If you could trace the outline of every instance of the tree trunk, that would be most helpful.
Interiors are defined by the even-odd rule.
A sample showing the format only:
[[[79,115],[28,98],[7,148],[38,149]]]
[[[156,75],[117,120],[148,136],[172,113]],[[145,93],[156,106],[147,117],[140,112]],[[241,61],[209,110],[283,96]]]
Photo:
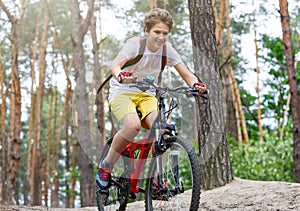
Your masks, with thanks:
[[[228,1],[226,0],[220,0],[220,8],[218,12],[217,6],[217,2],[216,4],[215,0],[212,0],[212,5],[214,13],[214,16],[216,24],[216,39],[218,50],[218,52],[221,52],[222,42],[222,32],[224,24],[225,10],[225,1]]]
[[[293,154],[295,170],[296,182],[300,183],[300,108],[300,97],[294,64],[294,58],[290,26],[290,20],[288,8],[288,4],[287,0],[279,0],[280,12],[281,21],[283,37],[284,51],[286,60],[286,64],[288,76],[288,80],[290,88],[291,100],[292,115],[293,125],[293,144],[294,150]]]
[[[210,189],[224,185],[228,183],[233,179],[231,163],[229,158],[225,128],[224,107],[225,104],[222,85],[217,65],[217,50],[215,32],[215,25],[211,1],[195,0],[189,0],[190,19],[195,67],[199,67],[196,71],[196,75],[206,83],[208,88],[210,91],[210,99],[206,101],[202,99],[197,99],[198,112],[198,140],[199,144],[201,169],[202,189]]]
[[[66,152],[65,161],[66,171],[69,172],[71,171],[71,167],[70,156],[71,158],[70,151],[71,151],[70,146],[69,126],[70,118],[70,107],[69,107],[72,97],[72,90],[68,85],[66,93],[65,112],[65,136],[66,144],[65,148]],[[69,192],[70,188],[70,184],[69,181],[66,181],[66,187],[65,187],[68,191],[66,194],[66,207],[70,207],[70,197],[71,193]]]
[[[8,202],[12,202],[13,195],[16,187],[17,186],[16,181],[20,160],[20,152],[21,142],[20,138],[21,126],[21,94],[19,73],[18,66],[18,47],[20,28],[20,24],[14,22],[10,24],[12,24],[11,42],[11,90],[10,97],[11,95],[10,101],[11,105],[10,116],[10,124],[8,140],[8,158],[10,158],[8,168],[8,183],[9,187],[7,190]],[[15,198],[16,202],[19,200]]]
[[[22,1],[20,8],[14,8],[15,16],[11,14],[9,10],[5,5],[2,0],[0,0],[0,6],[6,14],[11,25],[11,32],[10,36],[11,46],[11,62],[11,71],[10,104],[10,118],[9,116],[10,125],[8,137],[8,153],[7,174],[6,191],[7,191],[5,195],[6,199],[3,203],[8,202],[10,205],[13,201],[13,197],[17,204],[18,202],[18,195],[14,195],[15,190],[17,187],[17,180],[16,180],[19,168],[20,158],[20,154],[21,142],[20,138],[21,128],[21,93],[19,73],[18,64],[18,52],[20,35],[21,25],[25,13],[27,1]]]
[[[42,188],[41,184],[42,154],[41,141],[42,137],[42,113],[44,90],[45,75],[46,67],[46,53],[48,41],[47,37],[48,27],[48,13],[46,12],[44,13],[43,26],[43,31],[41,41],[39,56],[39,86],[37,87],[36,116],[36,121],[37,121],[35,126],[36,130],[36,143],[37,163],[35,171],[35,175],[34,198],[34,205],[41,205],[42,203],[42,195],[41,197]]]
[[[6,186],[4,181],[6,181],[7,173],[6,175],[7,157],[7,148],[6,129],[5,124],[2,124],[5,122],[5,118],[6,114],[5,109],[6,95],[4,83],[4,75],[2,57],[2,50],[0,47],[0,88],[1,86],[0,92],[1,96],[0,111],[0,121],[2,122],[1,127],[1,138],[2,154],[1,158],[2,163],[1,168],[2,168],[1,175],[1,187],[0,202],[2,205],[6,201],[5,197],[6,193]]]
[[[76,151],[77,153],[75,142],[76,144],[75,136],[73,136],[71,137],[72,149],[72,162],[71,167],[72,171],[70,184],[71,186],[71,188],[70,193],[71,191],[70,198],[70,207],[74,208],[75,206],[75,194],[76,176]],[[75,134],[73,127],[72,126],[71,132],[72,130],[72,134]]]
[[[69,6],[71,11],[72,25],[73,59],[74,57],[74,66],[76,73],[75,77],[76,81],[76,87],[75,91],[76,95],[76,106],[75,111],[78,116],[78,122],[76,125],[76,132],[78,143],[79,168],[81,171],[80,187],[81,197],[81,206],[89,206],[94,205],[94,182],[92,157],[90,158],[89,150],[92,145],[91,137],[89,133],[90,129],[89,115],[87,115],[89,112],[88,97],[86,80],[85,76],[86,72],[85,67],[84,54],[83,43],[84,37],[87,32],[94,9],[94,0],[87,0],[88,8],[87,15],[85,19],[82,18],[80,14],[79,3],[77,0],[69,0]],[[84,19],[85,23],[80,22]]]
[[[257,28],[255,21],[256,23],[256,12],[254,8],[254,12],[253,10],[254,23],[254,42],[255,46],[256,70],[257,81],[256,82],[257,103],[257,123],[259,135],[259,138],[262,143],[263,139],[263,135],[262,124],[261,104],[260,85],[260,75],[259,60],[258,62],[259,56],[259,52],[257,36],[257,32],[256,28]],[[253,7],[255,8],[254,1],[255,0],[252,0],[252,3]]]
[[[58,92],[57,87],[55,87],[54,92],[54,121],[52,129],[52,145],[51,147],[52,151],[51,174],[51,178],[52,178],[50,186],[51,192],[51,207],[58,207],[59,203],[59,199],[57,186],[56,184],[58,180],[58,176],[57,174],[58,170],[56,164],[56,160],[57,162],[59,152],[56,150],[57,148],[56,146],[58,145],[56,136],[57,136],[56,130],[57,128],[58,107],[58,97],[59,93]]]
[[[257,79],[256,84],[257,102],[257,123],[259,134],[259,138],[261,142],[263,141],[263,137],[262,122],[261,105],[260,88],[260,69],[258,63],[259,54],[258,56],[259,51],[257,41],[257,36],[256,29],[254,29],[255,38],[254,39],[255,44],[256,66],[256,73]]]
[[[225,0],[226,27],[228,44],[228,53],[226,57],[228,58],[228,63],[226,63],[226,67],[230,76],[231,84],[231,91],[233,91],[232,95],[234,95],[234,100],[233,102],[235,106],[234,106],[236,111],[235,112],[237,128],[237,131],[239,143],[241,143],[243,139],[242,140],[241,134],[241,130],[242,128],[243,137],[245,142],[249,144],[249,139],[247,129],[245,117],[244,113],[242,109],[242,104],[240,95],[237,83],[234,74],[233,69],[231,64],[232,50],[232,44],[231,31],[230,8],[229,1]]]
[[[52,120],[53,116],[52,112],[53,108],[53,101],[54,97],[52,84],[50,84],[49,95],[50,93],[50,99],[49,103],[50,107],[49,109],[47,133],[47,145],[46,150],[47,148],[46,156],[45,171],[45,175],[44,196],[45,206],[47,207],[49,206],[48,201],[49,182],[50,175],[50,168],[51,164],[50,160],[51,150],[51,140],[52,124]]]
[[[219,61],[221,61],[220,67],[220,71],[222,78],[224,88],[224,92],[226,104],[226,133],[230,136],[237,140],[240,144],[242,141],[240,122],[240,115],[239,117],[237,98],[235,94],[234,86],[235,78],[232,79],[231,74],[232,67],[231,66],[231,60],[232,52],[230,28],[230,18],[227,13],[229,12],[227,7],[229,6],[228,0],[220,0],[220,10],[219,15],[216,6],[216,4],[213,0],[214,15],[216,22],[216,32],[217,50],[219,57]],[[224,23],[226,23],[225,27],[227,34],[227,38],[224,31],[224,38],[222,35]],[[228,42],[223,42],[223,38],[224,39],[228,40]]]
[[[150,8],[152,9],[157,7],[157,0],[150,0]]]
[[[100,93],[96,95],[95,102],[93,100],[91,103],[96,105],[96,112],[97,126],[98,130],[96,132],[96,153],[95,153],[97,158],[100,158],[100,154],[104,144],[104,142],[106,139],[105,117],[105,110],[104,105],[105,99],[104,95],[105,89],[103,88],[100,92]],[[100,84],[101,81],[103,81],[103,75],[104,75],[102,67],[103,63],[103,59],[99,57],[99,52],[100,50],[100,55],[103,55],[103,41],[102,37],[101,20],[99,20],[100,40],[100,44],[97,43],[96,23],[96,19],[92,16],[91,23],[91,29],[90,29],[92,37],[93,46],[94,60],[93,74],[94,76],[93,80],[95,84]],[[101,4],[99,7],[99,17],[101,17]],[[93,108],[93,106],[90,107]]]
[[[24,189],[24,204],[28,204],[28,194],[30,191],[31,195],[30,197],[33,201],[34,195],[34,189],[33,191],[34,186],[31,181],[34,181],[35,174],[32,174],[32,169],[30,169],[34,166],[31,164],[35,161],[32,158],[32,147],[35,142],[34,137],[34,128],[36,128],[35,122],[36,118],[35,119],[36,103],[36,94],[35,65],[36,63],[38,42],[40,33],[40,22],[42,18],[43,7],[44,1],[41,0],[40,3],[39,11],[36,25],[35,30],[35,37],[32,44],[30,64],[31,70],[31,83],[30,100],[31,98],[30,104],[29,129],[28,143],[27,148],[27,161],[26,176],[26,180]],[[32,201],[31,205],[35,204]],[[34,140],[33,144],[32,140]],[[33,178],[30,177],[32,176]]]

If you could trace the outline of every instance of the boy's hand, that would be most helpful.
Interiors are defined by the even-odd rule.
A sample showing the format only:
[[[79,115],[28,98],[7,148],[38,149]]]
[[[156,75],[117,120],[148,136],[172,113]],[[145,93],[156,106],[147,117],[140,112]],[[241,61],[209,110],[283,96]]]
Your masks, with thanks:
[[[199,93],[202,94],[206,94],[207,93],[207,89],[205,84],[198,82],[199,83],[194,83],[193,87],[198,90]]]
[[[119,83],[126,84],[134,83],[135,82],[137,77],[133,76],[133,73],[128,71],[123,71],[125,72],[120,72],[119,76],[118,74],[118,79]]]

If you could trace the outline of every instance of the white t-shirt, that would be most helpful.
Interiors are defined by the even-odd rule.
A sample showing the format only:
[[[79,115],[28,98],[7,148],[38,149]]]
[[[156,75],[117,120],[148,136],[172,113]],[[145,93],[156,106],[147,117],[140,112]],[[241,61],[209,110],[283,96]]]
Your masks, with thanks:
[[[157,83],[159,74],[161,70],[162,57],[163,47],[159,49],[155,52],[150,51],[146,46],[142,57],[139,62],[133,65],[127,67],[122,70],[125,71],[133,72],[134,76],[136,76],[141,79],[145,78],[145,77],[150,75],[156,78],[155,82]],[[139,51],[140,45],[139,37],[134,37],[129,39],[128,39],[124,46],[117,57],[112,61],[111,67],[119,62],[118,58],[122,57],[123,58],[129,59],[137,56]],[[118,82],[116,78],[112,77],[110,81],[109,100],[110,102],[116,96],[122,93],[126,93],[131,92],[138,93],[142,92],[138,88],[130,87],[130,84],[123,84]],[[177,51],[173,48],[169,42],[166,43],[167,65],[172,67],[178,64],[182,61]],[[155,95],[155,90],[149,90],[145,92],[150,94]]]

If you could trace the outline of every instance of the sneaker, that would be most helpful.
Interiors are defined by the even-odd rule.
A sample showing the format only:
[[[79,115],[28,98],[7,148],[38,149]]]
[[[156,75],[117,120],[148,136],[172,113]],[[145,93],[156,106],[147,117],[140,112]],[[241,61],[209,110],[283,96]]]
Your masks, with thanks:
[[[101,190],[105,190],[105,189],[109,188],[109,187],[111,184],[111,173],[112,169],[105,167],[100,167],[99,169],[98,167],[98,172],[96,176],[96,182],[98,186]]]

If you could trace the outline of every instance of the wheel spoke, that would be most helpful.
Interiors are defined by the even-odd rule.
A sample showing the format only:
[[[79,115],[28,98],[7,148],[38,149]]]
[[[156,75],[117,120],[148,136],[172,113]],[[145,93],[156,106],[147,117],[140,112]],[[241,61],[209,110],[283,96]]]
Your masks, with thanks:
[[[164,182],[164,188],[161,188],[153,182],[157,171],[156,159],[153,160],[149,170],[150,174],[147,184],[145,204],[147,210],[183,210],[196,209],[199,207],[200,193],[200,176],[198,160],[191,146],[182,139],[175,137],[171,137],[178,140],[172,140],[173,144],[163,155],[163,171],[162,178]]]

